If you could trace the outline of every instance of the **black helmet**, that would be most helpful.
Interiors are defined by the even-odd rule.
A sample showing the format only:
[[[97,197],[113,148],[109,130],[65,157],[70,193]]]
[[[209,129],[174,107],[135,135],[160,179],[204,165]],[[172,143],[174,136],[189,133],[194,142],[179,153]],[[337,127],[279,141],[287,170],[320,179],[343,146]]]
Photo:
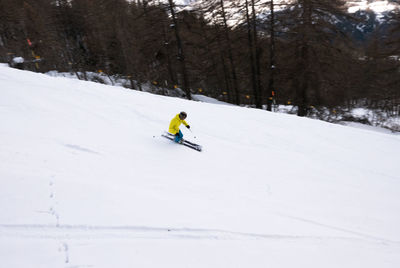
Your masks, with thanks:
[[[180,112],[179,116],[181,119],[185,119],[187,117],[187,113],[183,111],[181,112]]]

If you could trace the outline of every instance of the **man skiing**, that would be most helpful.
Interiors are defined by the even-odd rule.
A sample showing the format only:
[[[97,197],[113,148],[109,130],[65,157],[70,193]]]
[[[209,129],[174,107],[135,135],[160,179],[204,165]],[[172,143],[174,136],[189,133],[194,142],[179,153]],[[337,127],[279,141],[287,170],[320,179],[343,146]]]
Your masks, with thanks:
[[[170,123],[169,128],[169,132],[174,135],[175,135],[175,137],[174,141],[178,143],[182,143],[183,142],[182,137],[183,139],[183,135],[179,128],[182,122],[189,130],[190,127],[186,121],[185,120],[187,116],[186,112],[182,111],[173,118]]]

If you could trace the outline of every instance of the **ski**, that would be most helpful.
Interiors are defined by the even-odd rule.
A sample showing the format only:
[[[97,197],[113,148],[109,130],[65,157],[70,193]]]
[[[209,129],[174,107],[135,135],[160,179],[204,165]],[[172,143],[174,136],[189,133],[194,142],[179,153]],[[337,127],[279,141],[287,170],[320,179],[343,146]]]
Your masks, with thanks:
[[[202,146],[186,140],[182,139],[184,141],[181,143],[180,144],[193,149],[199,151],[199,152],[202,151]],[[176,136],[168,132],[165,132],[165,133],[160,136],[162,136],[172,141],[174,141],[175,137]]]
[[[202,149],[201,145],[195,144],[191,142],[185,140],[184,139],[182,143],[180,143],[180,144],[193,149],[198,151],[202,151]],[[172,137],[169,135],[167,135],[163,134],[162,136],[172,141],[174,141],[174,137]]]
[[[185,140],[183,141],[191,145],[196,146],[200,146],[200,147],[202,146],[195,143],[191,142],[187,140]],[[172,134],[168,132],[166,132],[164,133],[170,137],[175,138],[175,135]]]

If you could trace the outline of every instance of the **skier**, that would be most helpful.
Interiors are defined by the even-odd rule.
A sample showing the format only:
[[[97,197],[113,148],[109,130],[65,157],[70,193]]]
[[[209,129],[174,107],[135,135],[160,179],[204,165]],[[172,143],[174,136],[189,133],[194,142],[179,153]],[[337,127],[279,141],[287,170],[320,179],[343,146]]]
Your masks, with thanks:
[[[179,128],[182,122],[189,130],[190,128],[190,127],[186,121],[185,120],[185,119],[187,116],[186,112],[182,111],[173,118],[170,123],[169,128],[169,132],[174,135],[175,135],[175,137],[174,141],[178,143],[182,143],[183,141],[183,135]]]

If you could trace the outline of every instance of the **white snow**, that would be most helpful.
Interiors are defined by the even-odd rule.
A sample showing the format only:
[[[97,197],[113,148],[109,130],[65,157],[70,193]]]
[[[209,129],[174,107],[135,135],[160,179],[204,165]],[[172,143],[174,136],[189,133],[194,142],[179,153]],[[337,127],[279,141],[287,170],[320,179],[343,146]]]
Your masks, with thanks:
[[[72,79],[55,77],[13,69],[0,65],[0,266],[9,268],[36,267],[47,268],[70,267],[263,267],[331,267],[400,268],[400,168],[399,164],[400,136],[337,125],[294,116],[232,106],[189,101]],[[160,137],[174,114],[186,110],[193,133],[182,127],[186,139],[203,144],[204,151],[200,153]]]
[[[204,95],[198,94],[192,94],[192,98],[193,100],[202,102],[216,104],[227,105],[234,106],[231,104],[226,102],[220,101],[214,98],[209,97]]]
[[[14,57],[12,60],[13,62],[17,64],[20,63],[24,63],[24,58],[22,57]]]
[[[396,135],[400,135],[400,133],[396,132],[394,134],[391,130],[384,128],[371,126],[355,122],[342,122],[341,124],[348,126],[357,128],[366,130],[379,132],[389,134]]]
[[[361,10],[366,10],[368,9],[373,11],[378,14],[394,10],[399,8],[399,7],[398,3],[391,2],[386,0],[383,1],[379,0],[373,1],[365,0],[361,0],[363,1],[358,1],[352,2],[354,1],[348,1],[349,6],[348,10],[350,13],[354,13]]]

